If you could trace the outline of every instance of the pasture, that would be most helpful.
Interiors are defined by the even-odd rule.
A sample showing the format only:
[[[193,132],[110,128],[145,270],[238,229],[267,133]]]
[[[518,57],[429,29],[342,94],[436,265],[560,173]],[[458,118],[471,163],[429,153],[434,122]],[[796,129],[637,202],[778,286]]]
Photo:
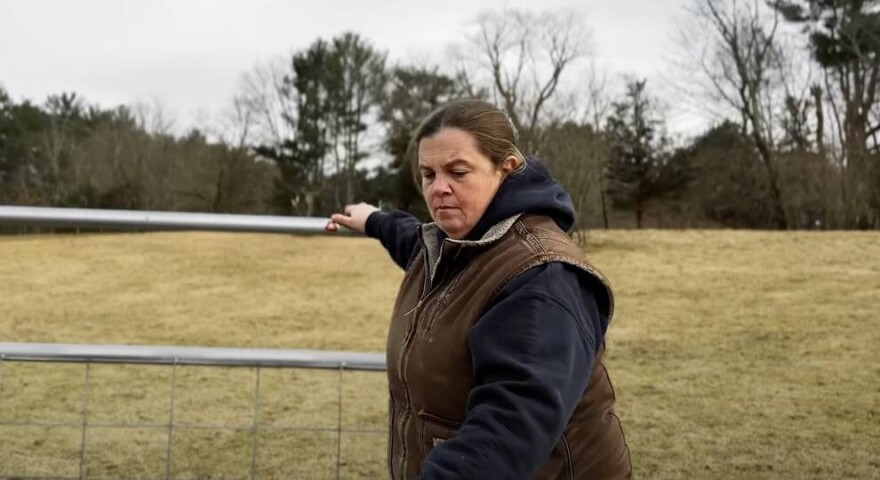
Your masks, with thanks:
[[[851,232],[647,231],[591,232],[588,254],[616,288],[617,310],[607,337],[607,359],[637,479],[880,478],[880,234]],[[388,318],[401,275],[377,242],[368,239],[206,233],[131,234],[0,237],[0,341],[327,349],[382,352]],[[382,373],[345,373],[341,392],[337,389],[338,372],[266,369],[262,374],[260,425],[335,428],[342,397],[342,424],[351,430],[385,428],[386,384]],[[81,417],[83,365],[1,363],[0,422],[77,422]],[[167,423],[170,367],[93,365],[88,422]],[[253,370],[180,366],[175,422],[244,425],[252,422]],[[0,424],[0,473],[27,476],[78,475],[81,434],[77,428]],[[160,429],[97,429],[88,430],[84,460],[87,477],[165,478],[167,431]],[[246,478],[251,464],[252,434],[248,431],[179,430],[174,433],[171,471],[175,478]],[[258,478],[336,478],[336,433],[269,430],[258,435]],[[384,478],[385,436],[367,433],[342,436],[342,478]]]

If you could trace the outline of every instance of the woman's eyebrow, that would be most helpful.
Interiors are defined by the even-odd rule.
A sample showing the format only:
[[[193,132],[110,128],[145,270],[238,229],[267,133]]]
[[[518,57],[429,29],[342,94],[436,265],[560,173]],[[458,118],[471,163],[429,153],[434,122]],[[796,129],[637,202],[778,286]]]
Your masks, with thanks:
[[[467,160],[461,159],[454,159],[444,164],[445,169],[446,168],[450,168],[460,166],[465,166],[469,168],[470,164]]]

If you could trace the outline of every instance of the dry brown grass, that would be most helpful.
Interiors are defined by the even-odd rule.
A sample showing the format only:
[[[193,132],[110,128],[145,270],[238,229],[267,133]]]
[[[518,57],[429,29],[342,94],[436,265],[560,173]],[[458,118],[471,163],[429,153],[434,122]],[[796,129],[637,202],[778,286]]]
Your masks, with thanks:
[[[609,363],[636,472],[639,478],[880,478],[880,235],[873,233],[774,233],[715,231],[614,231],[591,233],[593,261],[611,278],[617,293],[617,313],[609,334]],[[192,345],[382,351],[394,293],[402,276],[377,243],[367,239],[192,233],[0,238],[0,337],[4,341]],[[0,420],[79,421],[83,366],[4,363]],[[89,422],[167,423],[169,369],[160,367],[94,366]],[[278,426],[336,426],[336,372],[269,370],[263,372],[261,423]],[[180,400],[174,412],[179,422],[249,424],[254,372],[249,370],[188,367],[178,369]],[[0,473],[76,475],[80,434],[77,429],[0,427]],[[88,433],[86,459],[88,475],[127,477],[164,473],[166,431],[158,430],[94,430]],[[244,477],[251,461],[249,432],[178,431],[174,436],[176,478]],[[336,443],[334,434],[264,433],[259,436],[260,478],[333,478]],[[346,374],[343,399],[343,424],[349,428],[383,428],[386,388],[382,374]],[[376,478],[384,476],[384,437],[349,434],[343,438],[343,478]]]

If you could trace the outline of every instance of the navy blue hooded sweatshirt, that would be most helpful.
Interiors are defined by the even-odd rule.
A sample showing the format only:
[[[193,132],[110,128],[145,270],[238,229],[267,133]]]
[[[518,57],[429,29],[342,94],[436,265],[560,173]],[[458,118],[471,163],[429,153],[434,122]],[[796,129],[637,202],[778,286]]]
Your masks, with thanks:
[[[487,478],[530,479],[547,460],[553,448],[559,441],[571,415],[586,388],[597,349],[602,344],[608,320],[598,309],[596,297],[599,286],[575,267],[556,261],[530,269],[512,279],[497,295],[471,330],[468,339],[472,360],[475,386],[468,397],[466,417],[456,436],[432,449],[422,463],[422,480]],[[479,239],[495,224],[516,214],[535,213],[551,217],[563,231],[568,231],[574,223],[574,209],[569,196],[537,158],[530,157],[524,171],[506,178],[481,219],[466,238],[470,240]],[[405,212],[394,211],[372,213],[366,223],[366,235],[379,239],[396,263],[405,270],[419,245],[420,221]]]

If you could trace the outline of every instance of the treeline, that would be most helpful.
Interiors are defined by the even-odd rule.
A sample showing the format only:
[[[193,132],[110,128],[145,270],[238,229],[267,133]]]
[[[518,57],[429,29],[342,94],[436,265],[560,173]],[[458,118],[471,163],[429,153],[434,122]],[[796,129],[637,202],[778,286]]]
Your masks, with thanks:
[[[14,100],[0,87],[0,204],[325,216],[351,201],[362,200],[425,214],[408,165],[410,135],[422,117],[446,100],[464,97],[485,98],[504,108],[518,132],[521,149],[542,157],[574,198],[582,228],[722,226],[740,228],[880,228],[880,110],[876,90],[880,80],[880,26],[875,1],[750,2],[694,0],[680,49],[686,76],[680,95],[717,114],[718,121],[687,142],[668,138],[664,112],[643,79],[628,79],[616,91],[596,69],[575,69],[590,57],[587,30],[571,12],[489,11],[474,19],[453,51],[453,62],[415,65],[389,62],[386,53],[355,32],[320,40],[280,61],[259,64],[247,73],[222,122],[211,122],[182,136],[174,135],[160,108],[133,107],[101,108],[70,92],[51,96],[42,104]],[[798,26],[797,35],[783,37],[782,26]]]

